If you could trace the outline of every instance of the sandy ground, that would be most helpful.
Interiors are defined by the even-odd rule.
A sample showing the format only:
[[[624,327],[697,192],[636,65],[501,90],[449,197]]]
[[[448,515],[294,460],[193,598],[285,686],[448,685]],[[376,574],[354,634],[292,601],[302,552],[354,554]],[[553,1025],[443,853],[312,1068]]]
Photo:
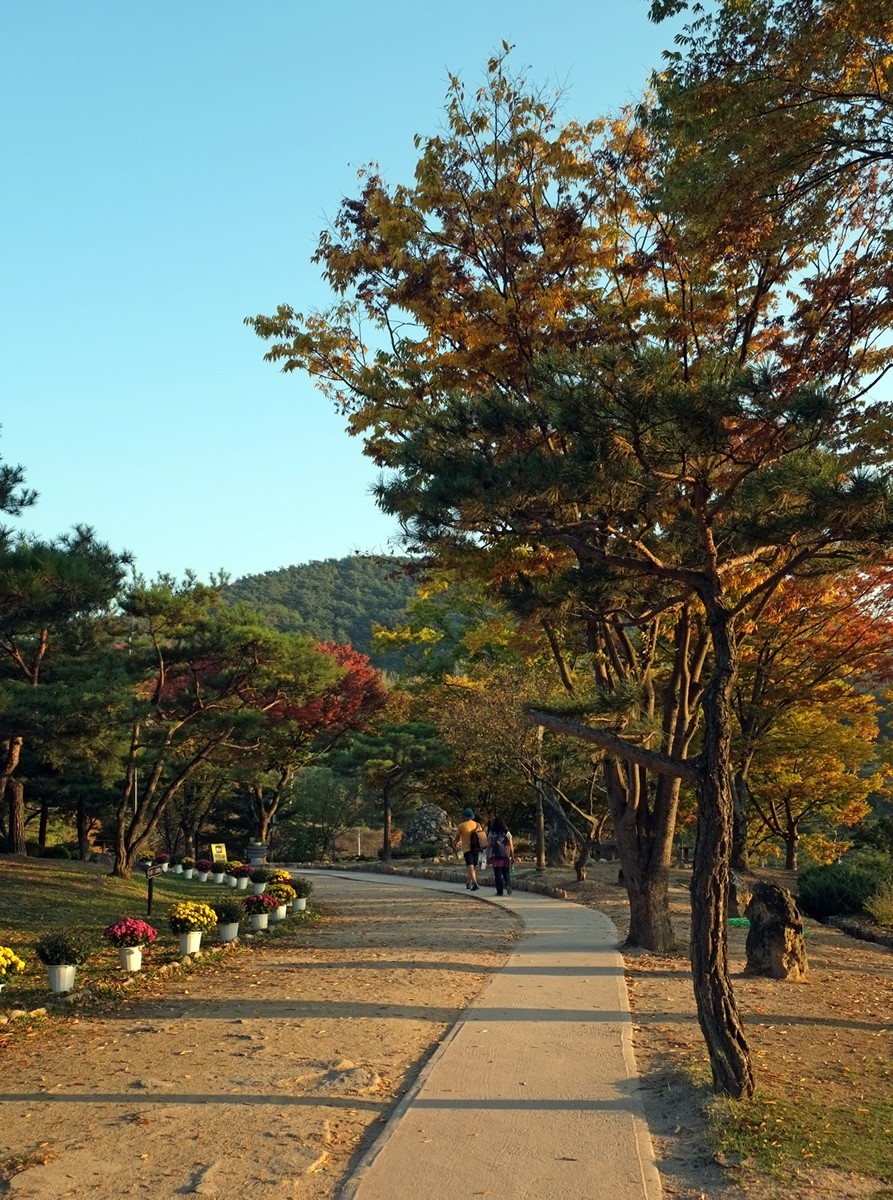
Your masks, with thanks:
[[[219,1200],[316,1199],[333,1196],[361,1149],[367,1145],[424,1062],[493,971],[503,963],[519,928],[513,916],[494,907],[469,901],[464,892],[440,897],[385,893],[375,885],[318,881],[313,897],[332,914],[288,938],[257,939],[250,950],[229,954],[221,968],[166,976],[154,1001],[135,997],[113,1014],[65,1017],[49,1035],[44,1021],[10,1037],[0,1058],[0,1163],[5,1164],[8,1194],[18,1200],[109,1200],[121,1196],[175,1197],[189,1192]]]

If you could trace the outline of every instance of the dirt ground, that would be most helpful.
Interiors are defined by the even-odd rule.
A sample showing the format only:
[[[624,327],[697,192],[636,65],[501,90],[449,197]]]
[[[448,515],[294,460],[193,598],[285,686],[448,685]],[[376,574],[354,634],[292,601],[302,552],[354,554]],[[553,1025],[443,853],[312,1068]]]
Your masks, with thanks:
[[[520,927],[511,913],[449,895],[410,899],[369,883],[343,885],[322,878],[313,894],[332,914],[286,938],[253,941],[251,951],[228,955],[219,969],[177,973],[150,987],[155,997],[135,997],[114,1013],[65,1017],[48,1036],[46,1022],[32,1022],[30,1036],[10,1035],[0,1057],[0,1164],[6,1168],[8,1195],[19,1200],[113,1200],[119,1196],[164,1198],[193,1193],[219,1200],[317,1200],[334,1195],[360,1149],[370,1142],[423,1063],[509,951]]]
[[[369,882],[343,887],[323,877],[313,893],[329,914],[315,925],[233,954],[220,968],[142,979],[140,994],[108,1015],[72,1015],[48,1025],[36,1020],[9,1038],[0,1037],[0,1175],[15,1200],[108,1200],[120,1196],[172,1197],[193,1192],[215,1200],[332,1198],[432,1051],[509,951],[521,927],[512,915],[489,904],[468,904],[465,895],[396,895]],[[824,927],[810,924],[807,941],[811,974],[803,985],[743,978],[745,931],[729,930],[734,982],[758,1074],[796,1095],[821,1096],[831,1105],[852,1094],[853,1068],[879,1070],[889,1081],[893,1032],[893,955]],[[706,1148],[703,1111],[707,1091],[691,1082],[690,1064],[705,1064],[685,954],[628,954],[626,965],[646,1107],[667,1200],[835,1200],[880,1192],[881,1183],[841,1172],[811,1173],[807,1166],[784,1188],[749,1164],[719,1164]],[[626,907],[614,865],[600,865],[584,885],[571,884],[566,870],[553,876],[576,900],[602,909],[624,934]],[[672,893],[676,934],[687,938],[687,877],[678,875]]]

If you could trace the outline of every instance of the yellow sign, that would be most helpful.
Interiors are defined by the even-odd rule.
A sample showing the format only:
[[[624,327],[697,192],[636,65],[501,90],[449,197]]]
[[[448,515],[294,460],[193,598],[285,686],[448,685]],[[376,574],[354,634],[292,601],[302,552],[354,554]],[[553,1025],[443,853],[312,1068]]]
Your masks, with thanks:
[[[227,860],[226,846],[222,843],[212,844],[211,843],[212,859],[214,863],[225,863]]]

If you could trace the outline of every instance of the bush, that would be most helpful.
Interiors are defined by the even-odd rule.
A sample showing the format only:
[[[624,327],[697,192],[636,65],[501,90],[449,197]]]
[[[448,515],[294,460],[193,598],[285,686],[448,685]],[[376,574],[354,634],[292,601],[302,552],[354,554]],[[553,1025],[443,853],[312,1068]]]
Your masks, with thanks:
[[[391,854],[392,859],[407,859],[411,858],[426,859],[432,859],[442,851],[438,843],[402,844],[392,849]]]
[[[305,877],[296,876],[292,878],[291,887],[295,890],[296,898],[308,898],[313,889],[313,882]]]
[[[256,867],[252,869],[251,868],[249,878],[253,884],[258,884],[267,883],[270,873],[268,869],[264,867]]]
[[[865,909],[875,922],[881,925],[893,927],[893,883],[887,882],[881,884],[877,890],[865,903]]]
[[[62,929],[45,934],[33,945],[37,956],[44,965],[80,965],[88,959],[92,944],[81,931]]]
[[[886,856],[872,851],[860,851],[828,866],[809,868],[800,874],[798,880],[800,905],[803,911],[822,921],[830,916],[857,914],[868,910],[868,902],[887,884],[893,883],[893,861]]]
[[[73,856],[69,849],[61,845],[55,845],[46,847],[42,854],[42,857],[50,859],[70,860]]]

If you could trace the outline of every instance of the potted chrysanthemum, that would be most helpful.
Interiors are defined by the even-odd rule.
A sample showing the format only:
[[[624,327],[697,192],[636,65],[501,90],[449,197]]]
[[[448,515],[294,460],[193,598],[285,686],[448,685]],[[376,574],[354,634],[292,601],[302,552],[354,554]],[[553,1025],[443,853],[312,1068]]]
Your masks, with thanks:
[[[211,860],[204,858],[196,859],[195,868],[196,876],[199,882],[206,882],[212,866]]]
[[[179,937],[181,957],[195,953],[200,949],[202,933],[213,928],[217,923],[216,913],[208,904],[192,901],[180,901],[170,906],[167,915],[168,922],[172,932]]]
[[[259,931],[267,928],[270,911],[278,907],[277,898],[264,892],[247,896],[243,902],[245,911],[249,914],[252,931]]]
[[[238,880],[235,871],[243,865],[240,860],[231,859],[226,862],[225,869],[225,881],[228,886],[234,889],[237,887]]]
[[[183,871],[183,876],[188,879],[193,877],[195,865],[195,859],[190,856],[183,856],[181,860]]]
[[[56,993],[70,992],[74,985],[77,967],[88,960],[90,949],[90,943],[83,933],[77,930],[60,929],[44,934],[34,945],[35,954],[48,969],[50,990]]]
[[[250,878],[253,894],[262,894],[267,886],[269,871],[264,867],[254,867],[250,873]]]
[[[298,897],[294,887],[289,884],[280,881],[269,884],[265,894],[273,896],[278,902],[278,907],[270,912],[269,917],[270,921],[278,921],[286,918],[288,906]]]
[[[292,903],[292,907],[294,911],[304,911],[306,908],[307,900],[313,889],[313,882],[305,877],[295,876],[292,880],[291,885],[296,893],[296,898]]]
[[[25,967],[24,961],[15,954],[10,947],[0,946],[0,991],[5,984],[7,975],[24,971]]]
[[[140,918],[126,916],[107,926],[103,933],[104,938],[118,949],[121,966],[127,971],[133,972],[141,969],[143,947],[155,941],[157,937],[157,931],[145,921]]]
[[[234,941],[238,938],[240,921],[244,915],[243,905],[235,898],[225,898],[213,902],[212,906],[217,918],[217,928],[218,940],[223,943]]]
[[[247,864],[240,864],[233,869],[233,874],[236,879],[236,885],[238,890],[247,890],[252,872],[251,866]]]

